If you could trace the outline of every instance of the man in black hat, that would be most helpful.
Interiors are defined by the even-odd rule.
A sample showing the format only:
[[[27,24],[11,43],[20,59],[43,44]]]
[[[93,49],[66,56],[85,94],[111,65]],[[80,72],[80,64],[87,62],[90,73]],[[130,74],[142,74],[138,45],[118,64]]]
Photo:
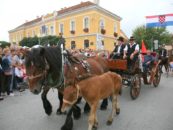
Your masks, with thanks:
[[[161,73],[163,73],[162,70],[163,65],[168,65],[169,63],[168,64],[168,59],[167,54],[168,56],[167,51],[165,48],[165,44],[164,43],[161,47],[160,49],[159,47],[159,59],[161,60],[160,64],[159,68],[160,66]],[[165,67],[165,69],[166,69],[166,68]]]
[[[111,58],[114,59],[122,59],[124,54],[124,50],[125,46],[126,46],[124,42],[124,38],[120,36],[117,40],[118,40],[118,45],[116,45],[111,55]]]
[[[124,49],[124,54],[123,58],[126,59],[127,57],[128,63],[128,67],[133,67],[133,65],[136,61],[138,59],[139,51],[139,46],[136,42],[135,44],[135,39],[132,35],[130,38],[130,42],[129,43]]]

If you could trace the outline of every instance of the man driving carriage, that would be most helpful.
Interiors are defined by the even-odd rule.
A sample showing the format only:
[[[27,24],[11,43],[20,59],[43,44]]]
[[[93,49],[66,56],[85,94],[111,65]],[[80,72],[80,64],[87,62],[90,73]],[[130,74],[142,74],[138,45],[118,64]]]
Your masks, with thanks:
[[[123,59],[127,59],[127,65],[130,70],[133,66],[134,68],[134,65],[136,62],[138,58],[139,52],[139,44],[135,43],[135,39],[132,35],[130,38],[130,40],[129,45],[128,43],[124,49],[124,54]]]
[[[161,60],[160,65],[161,68],[160,69],[162,73],[162,66],[164,65],[168,65],[169,63],[168,64],[168,59],[167,54],[168,56],[167,51],[165,48],[165,44],[164,43],[160,49],[159,47],[159,59]],[[165,69],[166,69],[166,68],[165,67]]]
[[[126,46],[124,42],[124,38],[120,36],[117,40],[118,40],[118,45],[116,45],[110,57],[113,59],[122,59],[124,54],[124,50],[125,46]]]

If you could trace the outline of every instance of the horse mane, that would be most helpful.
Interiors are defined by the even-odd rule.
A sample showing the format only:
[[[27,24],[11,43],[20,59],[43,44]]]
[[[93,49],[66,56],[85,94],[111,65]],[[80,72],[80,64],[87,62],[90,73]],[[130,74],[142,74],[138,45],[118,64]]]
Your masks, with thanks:
[[[45,50],[45,57],[47,61],[51,68],[50,67],[50,71],[55,73],[59,72],[62,68],[62,60],[61,49],[58,47],[46,47]]]
[[[31,51],[28,52],[25,57],[25,61],[26,69],[28,66],[28,68],[32,66],[32,61],[35,67],[45,69],[46,65],[45,60],[46,60],[50,68],[49,67],[49,71],[53,76],[54,77],[58,77],[61,72],[62,68],[62,62],[61,49],[58,47],[42,47],[38,48],[32,48]]]

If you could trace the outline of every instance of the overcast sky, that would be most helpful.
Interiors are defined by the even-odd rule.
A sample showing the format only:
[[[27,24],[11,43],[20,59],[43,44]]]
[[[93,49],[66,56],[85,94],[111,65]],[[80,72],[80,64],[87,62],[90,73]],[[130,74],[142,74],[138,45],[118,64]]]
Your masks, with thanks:
[[[79,3],[82,1],[89,1],[87,0],[0,0],[0,41],[3,40],[9,41],[8,35],[8,31],[22,24],[27,20],[31,20],[36,18],[36,16],[40,16],[44,14],[50,13],[56,10],[56,11],[64,7],[68,7]],[[134,28],[139,25],[145,24],[145,16],[152,15],[157,15],[169,13],[173,13],[173,0],[100,0],[100,6],[118,15],[123,18],[121,22],[121,26],[122,30],[126,33],[128,37],[131,35]],[[168,30],[172,32],[173,32],[173,27],[169,27]],[[92,1],[94,0],[89,0]]]

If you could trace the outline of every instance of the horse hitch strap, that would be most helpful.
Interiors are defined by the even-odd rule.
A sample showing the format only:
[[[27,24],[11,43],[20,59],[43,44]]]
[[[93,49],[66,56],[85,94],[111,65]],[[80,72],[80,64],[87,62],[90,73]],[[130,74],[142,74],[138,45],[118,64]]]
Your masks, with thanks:
[[[63,97],[63,102],[66,103],[70,105],[72,105],[76,103],[79,97],[80,92],[80,88],[79,85],[76,85],[77,91],[77,96],[75,100],[71,102],[72,101],[65,100]]]

